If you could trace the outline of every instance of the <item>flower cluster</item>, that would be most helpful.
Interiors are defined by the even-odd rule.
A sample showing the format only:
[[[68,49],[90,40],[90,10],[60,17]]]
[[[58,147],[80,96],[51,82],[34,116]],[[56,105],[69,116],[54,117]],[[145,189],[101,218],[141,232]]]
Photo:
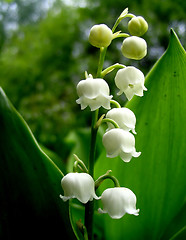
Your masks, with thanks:
[[[108,213],[112,219],[118,219],[122,217],[125,213],[132,214],[137,216],[140,209],[136,210],[136,197],[134,193],[129,189],[122,187],[107,188],[99,198],[95,193],[95,183],[93,179],[89,174],[85,173],[69,173],[62,178],[61,184],[64,191],[64,196],[60,195],[60,197],[64,202],[72,198],[76,198],[85,205],[88,201],[92,201],[94,199],[98,200],[101,199],[103,206],[103,210],[99,208],[98,211],[101,213]]]
[[[138,60],[146,56],[147,52],[147,45],[145,41],[141,36],[147,31],[148,25],[142,16],[135,16],[128,13],[128,9],[125,9],[117,20],[112,30],[104,24],[96,25],[91,28],[89,36],[89,42],[95,47],[100,48],[100,60],[97,74],[95,78],[86,72],[85,78],[78,83],[77,88],[78,99],[75,101],[80,105],[82,110],[87,107],[96,112],[97,119],[93,127],[94,129],[98,128],[100,124],[106,122],[108,126],[102,140],[108,158],[114,158],[118,156],[125,162],[130,162],[133,157],[138,158],[142,152],[137,152],[135,146],[135,132],[136,119],[135,114],[129,109],[125,107],[121,107],[118,102],[112,99],[113,97],[110,93],[109,84],[103,79],[107,74],[115,69],[119,69],[116,74],[114,79],[116,86],[119,90],[118,95],[125,94],[126,98],[130,101],[134,95],[142,97],[144,93],[142,93],[148,89],[144,86],[145,78],[142,72],[134,66],[126,66],[117,63],[103,70],[103,62],[107,48],[115,38],[121,37],[125,38],[121,46],[121,53],[128,58]],[[119,219],[126,213],[138,216],[139,209],[136,209],[136,196],[129,188],[121,187],[116,183],[114,188],[109,188],[104,191],[100,197],[96,196],[95,189],[105,178],[109,178],[115,181],[114,178],[107,174],[101,177],[95,183],[93,178],[82,161],[76,155],[76,161],[74,165],[84,172],[80,172],[69,173],[62,178],[61,184],[65,194],[59,196],[65,201],[72,198],[76,198],[84,204],[94,199],[98,200],[101,199],[103,207],[97,210],[101,213],[108,213],[111,218]],[[127,17],[132,17],[128,24],[128,28],[130,35],[121,31],[115,32],[115,30],[121,20]],[[109,111],[98,119],[98,111],[101,106]],[[111,109],[111,104],[117,106]]]

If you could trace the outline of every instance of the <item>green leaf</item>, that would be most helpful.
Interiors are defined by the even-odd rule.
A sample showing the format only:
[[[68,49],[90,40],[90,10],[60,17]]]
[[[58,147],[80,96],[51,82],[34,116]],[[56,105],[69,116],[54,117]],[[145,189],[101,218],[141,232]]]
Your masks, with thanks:
[[[166,239],[172,239],[170,240],[177,239],[186,239],[186,209],[186,204],[184,204],[184,205],[180,210],[177,215],[176,215],[168,226],[163,235],[161,238],[161,240]],[[181,236],[185,236],[185,237],[179,238],[177,238]]]
[[[186,178],[185,170],[186,168],[186,153],[185,149],[186,137],[186,99],[185,95],[186,87],[186,54],[177,37],[173,30],[171,30],[170,38],[170,42],[167,50],[155,65],[147,76],[145,85],[148,90],[143,98],[135,97],[125,106],[132,110],[135,114],[137,119],[136,132],[137,130],[136,141],[136,150],[143,152],[139,158],[133,158],[130,163],[124,163],[120,158],[110,159],[106,158],[104,151],[96,165],[96,171],[97,177],[109,169],[113,169],[113,173],[119,180],[121,185],[131,189],[137,195],[137,208],[141,208],[139,217],[129,215],[125,215],[121,220],[113,220],[106,216],[102,216],[105,220],[105,231],[108,239],[113,239],[117,240],[122,239],[130,240],[155,239],[159,239],[163,236],[164,240],[171,238],[170,234],[164,235],[170,225],[171,227],[172,236],[181,229],[177,228],[185,225],[185,217],[179,225],[174,224],[174,220],[179,214],[182,208],[184,210],[183,215],[186,214],[185,208],[183,208],[185,200]]]
[[[62,173],[53,162],[40,148],[27,125],[11,104],[2,89],[0,87],[0,167],[1,165],[0,177],[0,239],[15,239],[16,237],[20,239],[36,238],[41,239],[49,238],[56,239],[65,236],[65,239],[76,239],[71,228],[70,221],[68,214],[68,204],[64,203],[58,196],[63,192],[60,184]]]

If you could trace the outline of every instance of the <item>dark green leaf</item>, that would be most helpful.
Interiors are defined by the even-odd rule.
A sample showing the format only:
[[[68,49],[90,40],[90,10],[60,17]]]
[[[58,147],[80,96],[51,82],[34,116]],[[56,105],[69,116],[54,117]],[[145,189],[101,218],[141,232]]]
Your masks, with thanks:
[[[0,167],[1,165],[0,177],[0,239],[13,239],[17,238],[22,239],[29,239],[33,238],[42,239],[49,238],[56,239],[65,236],[66,239],[74,239],[75,237],[72,231],[68,214],[68,204],[64,203],[59,197],[59,194],[63,192],[60,184],[62,173],[40,148],[27,125],[20,115],[16,111],[7,98],[2,89],[0,89]]]

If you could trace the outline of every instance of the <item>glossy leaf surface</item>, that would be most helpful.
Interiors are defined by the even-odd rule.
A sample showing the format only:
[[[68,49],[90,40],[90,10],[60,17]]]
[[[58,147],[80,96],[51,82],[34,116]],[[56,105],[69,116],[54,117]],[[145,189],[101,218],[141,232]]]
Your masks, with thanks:
[[[145,84],[148,90],[142,98],[136,96],[125,106],[132,110],[135,114],[137,119],[136,132],[136,150],[143,152],[139,158],[134,158],[128,163],[124,163],[120,158],[110,159],[106,158],[104,151],[96,165],[96,173],[98,177],[109,169],[113,170],[113,174],[119,179],[121,185],[131,189],[137,195],[137,208],[140,208],[140,214],[138,217],[126,215],[120,220],[113,220],[106,216],[102,216],[105,221],[105,228],[107,239],[113,239],[118,240],[123,239],[127,240],[158,239],[169,239],[179,232],[183,234],[182,230],[186,222],[185,202],[186,176],[186,153],[185,149],[186,139],[186,97],[185,93],[186,89],[186,54],[177,37],[173,30],[171,30],[169,47],[166,52],[154,66],[147,76]],[[176,222],[179,218],[180,222]]]
[[[2,89],[0,89],[0,174],[0,239],[30,239],[32,238],[43,239],[47,238],[56,239],[63,235],[67,239],[76,239],[72,231],[68,214],[68,204],[64,203],[59,197],[59,194],[63,192],[60,183],[62,177],[62,173],[52,161],[40,148],[27,125],[11,104]]]

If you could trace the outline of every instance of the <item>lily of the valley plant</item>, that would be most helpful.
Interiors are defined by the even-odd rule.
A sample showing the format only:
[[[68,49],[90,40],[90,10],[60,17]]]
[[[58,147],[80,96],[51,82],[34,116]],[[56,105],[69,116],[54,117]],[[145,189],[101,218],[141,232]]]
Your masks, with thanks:
[[[93,239],[93,219],[94,211],[101,213],[107,213],[111,218],[118,219],[124,216],[126,213],[138,216],[140,210],[136,208],[136,197],[132,190],[125,187],[120,187],[119,180],[110,174],[111,170],[96,180],[94,178],[94,167],[95,157],[96,137],[99,126],[103,123],[107,123],[108,127],[103,137],[103,147],[105,147],[107,157],[114,158],[118,156],[123,160],[123,164],[130,162],[133,157],[137,158],[142,153],[136,150],[135,141],[135,129],[136,119],[135,115],[130,109],[123,107],[116,101],[112,99],[113,97],[110,93],[109,85],[106,81],[106,75],[112,71],[117,70],[116,75],[114,79],[116,86],[119,90],[118,95],[125,94],[126,98],[130,101],[134,95],[142,97],[147,89],[144,85],[145,81],[143,73],[135,67],[131,66],[127,66],[117,63],[112,65],[105,69],[103,69],[104,62],[107,49],[114,39],[119,38],[125,38],[121,44],[121,53],[127,58],[139,60],[146,56],[147,52],[147,45],[145,40],[141,36],[148,30],[148,25],[143,17],[128,13],[128,9],[125,9],[116,21],[112,29],[104,24],[95,25],[90,29],[89,42],[95,47],[100,49],[100,57],[98,63],[98,67],[97,74],[89,74],[85,71],[85,78],[78,83],[77,88],[78,99],[76,101],[80,106],[82,110],[89,107],[92,112],[91,141],[90,146],[90,156],[87,167],[83,161],[79,159],[77,155],[74,155],[75,158],[73,171],[62,178],[61,183],[64,193],[59,196],[64,201],[75,198],[85,205],[85,220],[81,219],[83,226],[84,239]],[[106,189],[102,192],[101,196],[97,196],[96,191],[102,182],[109,177],[114,183],[114,187]],[[129,33],[124,33],[121,31],[115,31],[121,21],[129,17],[128,28]],[[109,111],[100,117],[99,115],[99,109],[102,107]],[[94,201],[100,201],[100,209],[94,209]]]

